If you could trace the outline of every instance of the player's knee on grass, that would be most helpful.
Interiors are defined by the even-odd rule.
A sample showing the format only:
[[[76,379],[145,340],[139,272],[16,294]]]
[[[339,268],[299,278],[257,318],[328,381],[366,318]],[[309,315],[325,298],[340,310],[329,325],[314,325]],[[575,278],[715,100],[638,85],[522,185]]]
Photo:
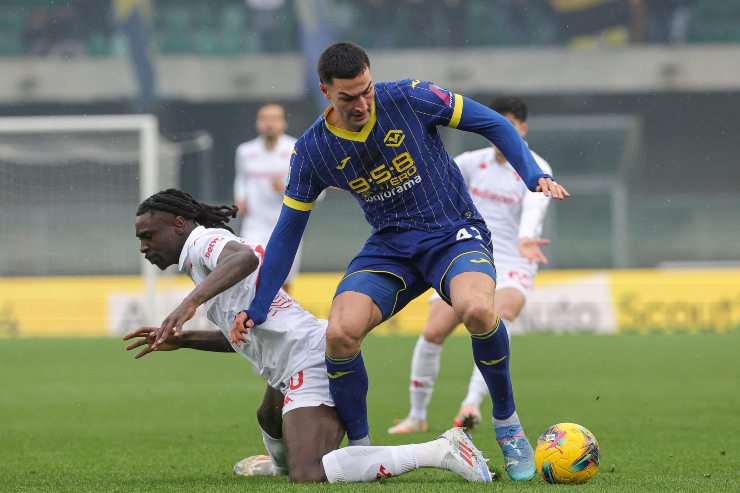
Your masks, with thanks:
[[[291,464],[289,470],[289,475],[292,482],[299,483],[321,482],[326,481],[326,476],[321,459],[320,457],[319,460],[308,462],[299,462],[296,464]]]
[[[326,481],[322,460],[323,456],[338,448],[346,432],[334,408],[326,405],[322,405],[314,407],[307,407],[291,410],[285,414],[283,424],[283,435],[287,453],[289,474],[292,481],[299,483]]]

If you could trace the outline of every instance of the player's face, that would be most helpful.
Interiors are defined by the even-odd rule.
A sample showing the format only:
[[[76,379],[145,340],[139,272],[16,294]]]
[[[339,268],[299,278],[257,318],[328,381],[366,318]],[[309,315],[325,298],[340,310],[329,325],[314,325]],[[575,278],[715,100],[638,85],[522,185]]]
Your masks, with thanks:
[[[366,68],[364,72],[352,79],[342,79],[334,78],[331,83],[321,84],[320,86],[325,98],[331,102],[338,116],[337,126],[346,130],[359,131],[370,119],[375,92],[370,69]]]
[[[162,270],[178,262],[184,240],[185,226],[184,218],[169,213],[156,211],[158,212],[148,212],[136,217],[135,229],[137,237],[140,241],[140,251],[148,261]]]
[[[259,108],[256,120],[256,129],[261,136],[270,140],[275,139],[284,133],[287,128],[287,123],[284,108],[277,104],[270,104]]]

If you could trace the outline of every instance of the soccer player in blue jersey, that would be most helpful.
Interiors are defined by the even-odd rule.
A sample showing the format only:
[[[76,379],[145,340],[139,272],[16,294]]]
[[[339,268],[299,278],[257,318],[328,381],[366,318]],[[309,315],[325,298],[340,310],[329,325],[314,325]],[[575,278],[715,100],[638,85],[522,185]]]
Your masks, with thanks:
[[[477,133],[489,139],[506,157],[530,189],[561,200],[570,194],[537,166],[525,142],[506,118],[476,102],[420,80],[373,83],[367,53],[352,43],[335,43],[325,50],[318,63],[321,90],[331,104],[295,144],[281,216],[267,246],[259,285],[253,303],[236,317],[230,336],[235,343],[247,342],[244,333],[269,318],[271,301],[286,278],[316,198],[323,189],[331,186],[347,190],[356,197],[374,231],[359,254],[352,260],[337,289],[328,318],[326,360],[331,393],[351,444],[369,443],[366,401],[368,378],[360,350],[361,341],[373,328],[402,309],[407,303],[433,286],[471,333],[474,360],[483,375],[494,401],[493,422],[511,479],[529,480],[535,472],[533,453],[516,413],[509,371],[509,342],[504,324],[494,315],[495,270],[489,231],[471,199],[461,173],[444,148],[436,127],[441,125]]]

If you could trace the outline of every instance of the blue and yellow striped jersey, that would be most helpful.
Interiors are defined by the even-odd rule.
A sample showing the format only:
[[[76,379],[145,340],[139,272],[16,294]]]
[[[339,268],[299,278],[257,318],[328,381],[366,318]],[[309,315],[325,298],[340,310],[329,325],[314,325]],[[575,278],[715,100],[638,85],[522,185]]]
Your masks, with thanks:
[[[351,192],[363,208],[367,220],[376,231],[389,227],[429,231],[456,226],[464,222],[483,221],[473,204],[460,171],[446,151],[436,127],[440,125],[456,128],[462,115],[463,98],[427,82],[411,79],[376,84],[374,106],[370,119],[359,132],[352,132],[333,127],[325,120],[330,107],[303,135],[295,144],[284,203],[294,209],[309,211],[322,189],[336,187]]]

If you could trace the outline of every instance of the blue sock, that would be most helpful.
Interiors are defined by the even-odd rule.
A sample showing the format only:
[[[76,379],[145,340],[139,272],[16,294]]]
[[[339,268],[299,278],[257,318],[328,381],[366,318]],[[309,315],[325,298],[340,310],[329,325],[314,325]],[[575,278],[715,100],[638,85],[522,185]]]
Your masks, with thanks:
[[[369,435],[369,427],[367,415],[367,405],[366,401],[368,389],[368,377],[360,351],[354,357],[343,359],[332,359],[327,354],[326,359],[327,372],[329,379],[329,388],[336,407],[337,412],[346,429],[347,435],[350,440],[358,440]]]
[[[502,420],[512,415],[515,410],[515,406],[509,368],[509,341],[505,325],[501,319],[497,319],[496,325],[488,333],[477,335],[472,335],[472,348],[476,366],[481,372],[486,382],[493,401],[493,417]]]

